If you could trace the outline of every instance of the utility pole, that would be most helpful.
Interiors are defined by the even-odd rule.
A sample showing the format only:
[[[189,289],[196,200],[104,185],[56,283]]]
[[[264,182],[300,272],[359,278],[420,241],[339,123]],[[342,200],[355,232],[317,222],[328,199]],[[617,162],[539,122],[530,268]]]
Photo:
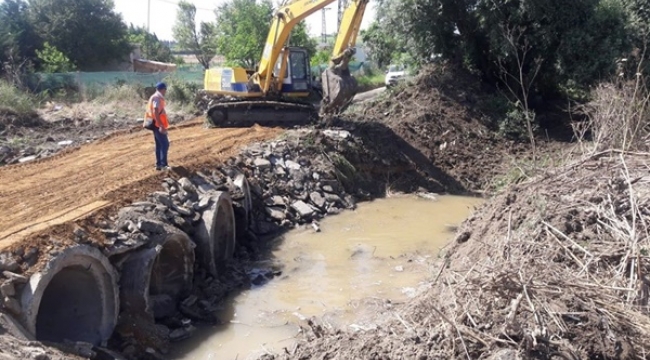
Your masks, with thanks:
[[[337,29],[340,29],[340,25],[342,20],[343,12],[346,6],[346,0],[338,0],[338,7],[337,12],[338,10],[337,25]]]
[[[322,11],[322,29],[321,40],[323,44],[326,44],[327,42],[326,21],[326,12],[327,10],[331,10],[331,8],[323,8]]]
[[[148,0],[147,15],[147,32],[150,32],[150,10],[151,0]]]

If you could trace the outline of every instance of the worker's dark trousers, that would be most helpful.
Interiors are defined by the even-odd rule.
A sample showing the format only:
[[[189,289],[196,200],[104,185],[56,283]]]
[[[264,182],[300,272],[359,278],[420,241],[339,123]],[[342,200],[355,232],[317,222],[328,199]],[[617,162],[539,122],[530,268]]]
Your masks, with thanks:
[[[168,133],[162,134],[157,127],[153,130],[155,142],[156,167],[163,167],[168,166],[167,157],[169,146],[169,140],[167,134]]]

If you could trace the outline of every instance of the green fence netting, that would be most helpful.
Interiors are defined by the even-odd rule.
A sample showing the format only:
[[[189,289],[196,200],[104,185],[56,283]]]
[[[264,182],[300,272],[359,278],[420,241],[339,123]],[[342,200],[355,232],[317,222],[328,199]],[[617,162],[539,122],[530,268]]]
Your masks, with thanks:
[[[60,73],[36,73],[31,75],[26,79],[26,83],[33,92],[54,91],[61,89],[84,89],[118,85],[136,85],[144,87],[154,86],[159,81],[194,83],[202,87],[203,81],[203,70],[199,68],[194,67],[190,68],[182,68],[172,72],[147,73],[125,72],[82,72]],[[316,66],[312,66],[312,73],[318,77],[327,66],[327,64]],[[357,63],[350,63],[349,67],[353,73],[359,71],[364,67],[364,63],[359,62]]]
[[[121,85],[138,85],[144,87],[153,86],[160,81],[179,81],[199,84],[203,84],[203,71],[189,70],[179,70],[172,72],[146,73],[126,72],[84,72],[62,73],[40,73],[32,74],[27,80],[27,84],[32,91],[38,92],[68,88],[76,88],[80,89],[87,88]]]

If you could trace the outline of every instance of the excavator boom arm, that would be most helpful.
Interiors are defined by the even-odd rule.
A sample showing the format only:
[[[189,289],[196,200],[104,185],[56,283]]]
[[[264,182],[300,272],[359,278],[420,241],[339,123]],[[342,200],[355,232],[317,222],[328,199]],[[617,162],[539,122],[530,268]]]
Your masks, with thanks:
[[[345,50],[354,48],[368,1],[369,0],[349,0],[350,2],[344,11],[336,40],[332,50],[333,58],[336,58],[342,55]]]
[[[337,37],[332,51],[333,55],[330,61],[330,65],[322,74],[322,80],[323,98],[320,112],[323,114],[341,112],[350,104],[357,91],[357,81],[350,73],[349,68],[349,64],[355,52],[354,46],[355,46],[360,27],[368,0],[350,0],[344,12]]]
[[[294,0],[280,7],[274,16],[266,42],[257,74],[263,93],[267,93],[271,87],[273,70],[282,50],[289,38],[291,32],[298,23],[310,15],[334,2],[336,0]]]

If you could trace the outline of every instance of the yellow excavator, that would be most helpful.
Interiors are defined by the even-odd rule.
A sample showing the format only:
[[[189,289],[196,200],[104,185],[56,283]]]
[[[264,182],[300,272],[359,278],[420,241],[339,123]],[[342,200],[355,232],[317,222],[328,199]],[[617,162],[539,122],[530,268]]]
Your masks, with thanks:
[[[349,104],[357,91],[357,82],[350,73],[348,65],[355,52],[356,40],[368,0],[350,0],[343,14],[338,34],[334,44],[329,66],[321,75],[322,98],[319,112],[309,100],[314,93],[316,84],[312,82],[310,59],[306,48],[289,46],[291,32],[296,25],[308,16],[324,8],[336,0],[288,0],[275,13],[257,71],[252,71],[239,67],[229,67],[208,69],[205,73],[203,95],[210,98],[206,114],[214,126],[240,126],[254,124],[267,125],[287,123],[295,124],[307,123],[321,115],[341,113]]]

